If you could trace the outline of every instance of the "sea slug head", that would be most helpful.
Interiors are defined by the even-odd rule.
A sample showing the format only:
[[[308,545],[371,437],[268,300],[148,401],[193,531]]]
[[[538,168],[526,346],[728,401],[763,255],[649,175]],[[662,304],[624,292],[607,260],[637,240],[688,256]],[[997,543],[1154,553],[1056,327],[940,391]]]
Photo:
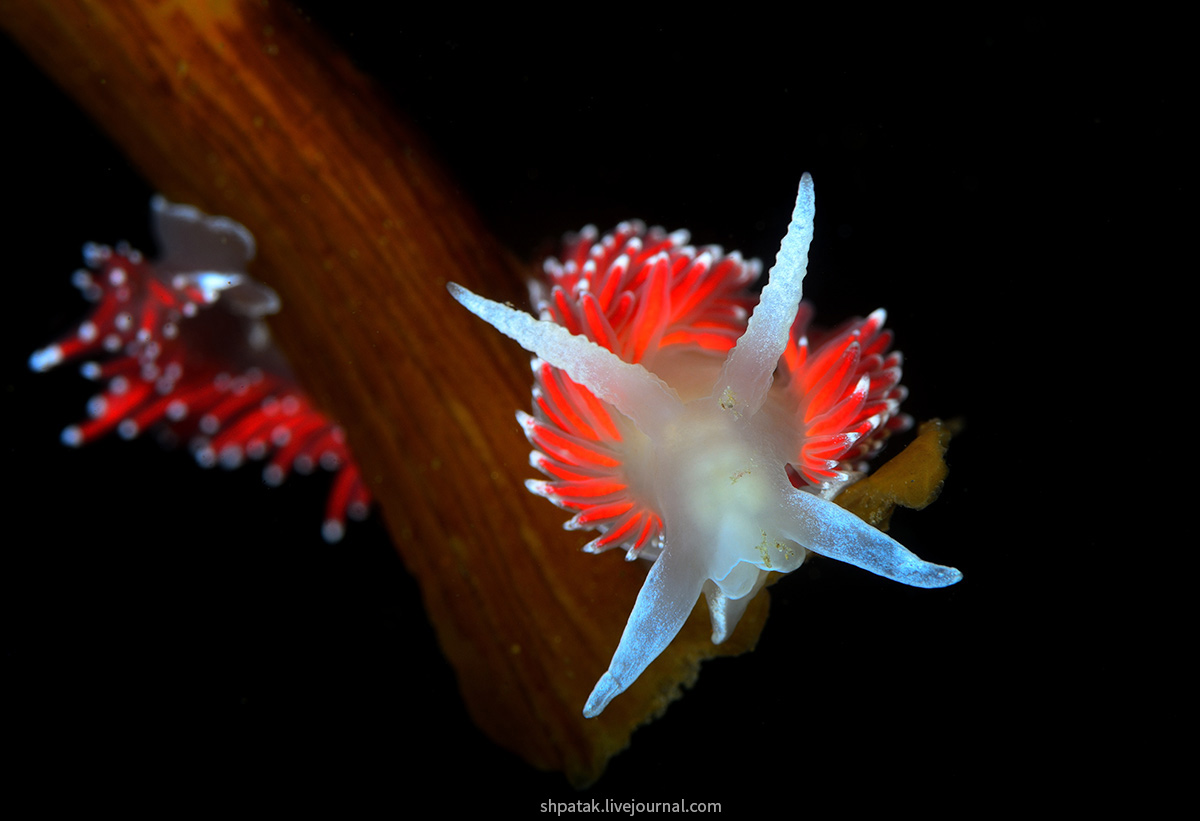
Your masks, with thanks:
[[[589,331],[573,336],[560,295],[558,312],[543,310],[543,320],[484,299],[452,283],[449,290],[460,303],[537,355],[535,373],[545,363],[568,374],[570,382],[540,375],[540,383],[558,388],[559,404],[570,409],[569,387],[576,383],[613,409],[624,427],[612,439],[620,471],[605,475],[586,456],[591,446],[553,438],[533,417],[521,417],[531,442],[552,454],[535,452],[534,464],[548,473],[565,464],[562,483],[530,483],[531,489],[566,507],[584,508],[572,494],[620,489],[652,512],[646,519],[661,523],[656,541],[645,547],[646,524],[631,554],[655,559],[612,660],[587,701],[583,714],[595,717],[661,653],[679,631],[701,593],[707,596],[715,643],[726,639],[771,571],[788,572],[801,565],[811,550],[906,584],[930,588],[953,584],[962,577],[958,570],[923,561],[894,540],[829,500],[853,475],[842,466],[850,454],[869,455],[871,444],[897,420],[899,355],[884,356],[891,335],[881,331],[883,312],[876,312],[810,352],[800,298],[816,209],[812,177],[803,175],[792,220],[753,314],[722,360],[692,361],[706,376],[679,375],[678,358],[628,354],[630,346],[603,321],[603,312],[586,293],[580,300]],[[653,295],[645,302],[670,305],[672,288],[654,277],[655,255],[642,287]],[[617,518],[604,527],[629,529],[629,520]],[[572,520],[575,526],[594,526],[582,513]],[[570,415],[550,408],[543,414],[556,419]],[[777,370],[787,380],[775,384]]]

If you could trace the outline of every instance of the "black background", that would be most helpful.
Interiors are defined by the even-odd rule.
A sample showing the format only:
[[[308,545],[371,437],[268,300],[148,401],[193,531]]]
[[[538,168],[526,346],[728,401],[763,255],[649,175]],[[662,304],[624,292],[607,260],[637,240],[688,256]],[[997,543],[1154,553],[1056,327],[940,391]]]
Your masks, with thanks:
[[[721,801],[727,811],[888,800],[902,804],[1020,801],[1031,789],[1066,781],[1077,796],[1108,772],[1108,751],[1140,722],[1113,708],[1132,659],[1127,605],[1096,609],[1096,594],[1112,589],[1102,500],[1078,506],[1077,481],[1107,488],[1126,480],[1118,463],[1093,457],[1111,419],[1137,415],[1138,390],[1104,383],[1126,340],[1153,317],[1137,295],[1159,292],[1176,262],[1158,256],[1181,229],[1183,106],[1170,20],[1141,27],[1047,16],[966,19],[729,13],[729,19],[581,17],[436,26],[354,3],[303,3],[302,8],[380,82],[424,132],[499,238],[527,259],[563,232],[635,216],[771,262],[804,170],[817,181],[817,229],[804,290],[827,322],[885,306],[905,357],[909,414],[966,418],[942,499],[922,514],[899,514],[893,535],[925,558],[960,567],[966,579],[948,591],[915,591],[829,561],[815,561],[772,589],[772,617],[754,654],[707,664],[696,687],[643,730],[591,791],[573,792],[559,774],[534,772],[471,725],[411,581],[375,518],[331,548],[318,537],[327,479],[323,476],[265,488],[256,469],[202,472],[184,452],[164,454],[152,441],[105,441],[76,452],[58,445],[58,430],[80,418],[93,387],[70,371],[28,374],[25,357],[79,320],[85,307],[68,281],[83,242],[127,239],[146,249],[149,187],[96,128],[6,41],[0,41],[8,124],[5,387],[8,532],[3,553],[7,716],[24,769],[51,803],[81,781],[130,802],[167,783],[179,804],[251,785],[265,802],[331,787],[348,799],[380,795],[397,814],[430,795],[444,808],[537,810],[543,800]],[[564,551],[588,538],[564,532]]]

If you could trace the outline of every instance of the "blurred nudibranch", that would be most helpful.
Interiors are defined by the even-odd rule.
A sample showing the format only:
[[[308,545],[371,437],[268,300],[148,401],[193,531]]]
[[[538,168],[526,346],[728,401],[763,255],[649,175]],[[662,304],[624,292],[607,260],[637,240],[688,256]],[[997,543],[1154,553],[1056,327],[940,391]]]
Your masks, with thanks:
[[[76,329],[30,356],[29,366],[40,372],[70,361],[85,360],[81,373],[105,386],[88,404],[89,420],[63,430],[62,443],[78,447],[113,431],[129,440],[153,428],[165,442],[187,441],[199,465],[237,468],[247,459],[269,459],[262,477],[272,487],[282,483],[292,470],[309,474],[318,464],[335,474],[326,507],[322,536],[331,543],[342,539],[347,518],[364,519],[371,499],[341,430],[298,386],[282,354],[273,343],[262,317],[280,310],[278,294],[245,273],[255,253],[255,239],[245,227],[229,218],[208,216],[194,207],[170,203],[160,196],[152,200],[152,224],[161,256],[152,262],[130,246],[84,245],[85,269],[76,270],[72,281],[96,308]]]
[[[653,560],[607,672],[600,677],[583,711],[595,717],[673,641],[701,593],[707,598],[714,644],[727,638],[772,571],[791,572],[812,551],[915,587],[940,588],[961,580],[959,570],[923,561],[893,539],[831,501],[841,490],[860,478],[887,436],[912,424],[898,409],[903,397],[900,353],[889,351],[892,340],[882,309],[823,334],[810,326],[814,310],[800,299],[816,209],[812,179],[804,174],[789,228],[759,299],[751,292],[761,265],[715,246],[693,248],[686,232],[669,233],[631,221],[600,238],[592,226],[566,241],[563,257],[546,261],[547,283],[531,286],[539,319],[449,284],[457,301],[534,354],[533,413],[517,417],[532,446],[531,464],[549,478],[526,483],[531,491],[574,513],[564,527],[600,531],[583,549],[595,553],[622,546],[627,557]]]

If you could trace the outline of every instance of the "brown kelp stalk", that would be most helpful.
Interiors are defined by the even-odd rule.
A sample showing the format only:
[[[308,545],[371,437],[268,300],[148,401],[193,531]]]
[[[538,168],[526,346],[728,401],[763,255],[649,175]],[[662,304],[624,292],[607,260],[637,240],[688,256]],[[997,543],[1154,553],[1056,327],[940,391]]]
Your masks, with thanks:
[[[241,220],[257,237],[260,254],[252,272],[280,292],[286,309],[271,324],[305,386],[342,423],[406,565],[421,583],[425,604],[475,720],[489,735],[539,767],[564,769],[576,784],[594,780],[611,754],[625,745],[633,728],[657,714],[705,657],[752,647],[765,616],[765,596],[753,604],[731,644],[713,648],[706,617],[695,619],[644,677],[597,721],[584,721],[580,710],[597,675],[605,669],[645,572],[642,564],[600,560],[576,552],[561,530],[561,513],[523,491],[528,449],[510,412],[529,403],[527,356],[453,304],[444,287],[448,279],[491,294],[518,294],[520,274],[484,230],[417,138],[351,63],[287,7],[277,3],[71,2],[33,4],[4,1],[0,13],[6,31],[100,124],[165,196]]]

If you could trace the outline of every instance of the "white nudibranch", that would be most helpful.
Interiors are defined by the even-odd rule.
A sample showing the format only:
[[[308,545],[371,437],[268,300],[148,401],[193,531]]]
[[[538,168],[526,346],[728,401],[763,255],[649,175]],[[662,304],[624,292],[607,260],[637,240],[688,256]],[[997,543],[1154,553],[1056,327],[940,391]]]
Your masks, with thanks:
[[[800,301],[815,213],[813,179],[804,173],[790,225],[756,306],[748,288],[758,276],[759,265],[714,246],[698,249],[688,245],[686,231],[671,234],[630,221],[599,241],[593,227],[568,240],[563,259],[546,262],[550,287],[534,286],[540,320],[449,283],[449,291],[462,305],[535,354],[534,414],[517,415],[535,449],[530,461],[551,480],[528,482],[529,489],[576,513],[566,526],[602,532],[584,548],[592,553],[623,546],[629,556],[654,560],[613,657],[587,701],[583,715],[593,718],[632,683],[677,635],[701,593],[707,597],[715,643],[728,637],[770,571],[791,572],[813,551],[914,587],[939,588],[961,580],[959,570],[923,561],[893,539],[830,500],[855,477],[889,432],[911,424],[900,412],[900,354],[887,352],[891,342],[881,310],[823,337],[809,327],[812,310]]]

